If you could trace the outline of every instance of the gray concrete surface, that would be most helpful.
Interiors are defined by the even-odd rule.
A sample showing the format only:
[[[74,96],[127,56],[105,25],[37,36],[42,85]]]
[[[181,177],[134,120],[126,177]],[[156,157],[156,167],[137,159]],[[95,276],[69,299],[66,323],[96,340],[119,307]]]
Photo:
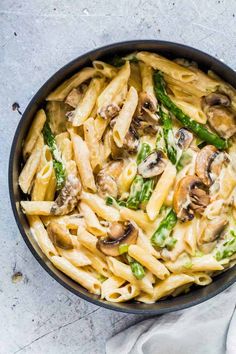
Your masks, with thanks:
[[[105,353],[105,339],[131,324],[141,320],[140,316],[117,313],[97,307],[78,298],[56,283],[39,265],[25,245],[17,228],[11,210],[8,194],[7,178],[8,156],[15,128],[20,119],[20,114],[12,109],[12,103],[18,102],[22,112],[37,89],[59,68],[77,56],[89,50],[110,43],[130,39],[148,39],[159,38],[188,44],[203,50],[223,60],[236,70],[236,2],[232,0],[174,0],[170,1],[162,0],[103,0],[0,0],[0,75],[1,79],[0,92],[0,218],[1,222],[0,233],[0,354],[24,353],[41,354]],[[16,283],[12,282],[12,275],[19,270],[24,276]]]

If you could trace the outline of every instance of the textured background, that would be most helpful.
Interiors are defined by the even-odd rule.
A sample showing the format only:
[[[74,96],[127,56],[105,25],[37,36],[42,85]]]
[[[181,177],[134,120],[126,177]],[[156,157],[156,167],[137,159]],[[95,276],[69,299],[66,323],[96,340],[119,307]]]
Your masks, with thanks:
[[[1,220],[0,235],[0,348],[0,354],[26,353],[41,354],[105,353],[105,339],[136,321],[140,321],[143,317],[117,313],[97,307],[79,299],[56,283],[41,267],[30,253],[20,235],[12,215],[8,196],[7,177],[8,157],[12,139],[20,114],[12,109],[12,103],[18,102],[22,112],[37,89],[59,68],[80,54],[97,47],[114,42],[131,39],[163,39],[187,44],[203,50],[223,60],[236,70],[236,2],[232,0],[174,0],[170,1],[164,0],[99,0],[0,0],[0,76],[1,80],[0,91],[0,215]],[[12,282],[12,275],[19,270],[24,276],[16,283]]]

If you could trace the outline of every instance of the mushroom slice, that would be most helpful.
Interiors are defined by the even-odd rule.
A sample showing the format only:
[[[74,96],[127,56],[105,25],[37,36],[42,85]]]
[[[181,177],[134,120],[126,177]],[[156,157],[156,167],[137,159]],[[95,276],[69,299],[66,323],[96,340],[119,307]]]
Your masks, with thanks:
[[[74,210],[74,209],[77,204],[77,197],[81,190],[81,184],[79,179],[73,175],[72,174],[67,177],[67,179],[65,185],[60,192],[60,193],[56,199],[51,209],[51,213],[54,215],[64,215]]]
[[[108,233],[109,239],[113,240],[117,240],[118,239],[124,234],[125,230],[124,224],[117,222],[112,222],[110,225]]]
[[[119,106],[118,105],[114,103],[111,103],[106,106],[102,107],[98,112],[99,116],[100,116],[105,119],[111,119],[117,116],[120,110]]]
[[[206,207],[210,203],[209,192],[207,186],[203,183],[201,179],[195,176],[185,176],[180,180],[176,186],[174,191],[173,204],[174,209],[177,215],[183,222],[191,220],[194,218],[194,212],[201,214],[203,213]]]
[[[98,192],[100,196],[104,197],[108,196],[108,195],[113,197],[116,198],[118,194],[118,187],[116,182],[118,178],[122,171],[124,164],[124,160],[120,160],[118,161],[114,161],[110,162],[98,173],[96,181],[97,182]]]
[[[129,153],[133,153],[137,152],[139,144],[139,135],[134,127],[131,125],[128,132],[125,137],[122,148],[129,152]]]
[[[139,110],[142,111],[142,109],[145,109],[153,113],[155,113],[157,109],[157,103],[156,99],[147,93],[145,92],[141,92],[139,95]]]
[[[209,243],[215,241],[221,234],[227,225],[228,223],[226,216],[220,216],[210,220],[207,224],[207,226],[201,238],[200,239],[200,243]]]
[[[49,237],[55,246],[56,246],[63,249],[68,250],[73,248],[73,243],[69,233],[65,226],[62,225],[56,222],[52,222],[54,221],[50,222],[47,228],[47,230]]]
[[[153,124],[147,121],[143,120],[143,117],[135,117],[133,121],[133,123],[137,132],[138,132],[139,136],[143,136],[147,134],[150,135],[156,135],[156,134],[158,130],[158,126],[157,124]]]
[[[176,133],[175,136],[177,140],[177,144],[182,150],[186,150],[190,145],[193,139],[193,134],[191,132],[184,128],[180,128]]]
[[[208,95],[203,97],[202,102],[202,107],[204,111],[213,106],[230,106],[231,102],[231,101],[228,96],[225,95],[220,93],[214,92]]]
[[[220,173],[223,163],[228,160],[227,155],[223,152],[219,151],[215,146],[211,145],[207,145],[198,152],[195,164],[195,171],[197,176],[202,179],[202,180],[207,186],[211,186],[214,182]]]
[[[106,255],[115,257],[120,255],[119,250],[119,246],[123,244],[132,245],[130,244],[135,244],[138,236],[138,231],[135,227],[130,221],[124,228],[120,229],[115,239],[110,237],[108,237],[104,239],[99,239],[97,242],[97,248]]]
[[[208,123],[210,124],[211,128],[215,130],[220,136],[226,139],[228,139],[233,136],[236,132],[236,115],[234,111],[231,108],[222,106],[213,106],[208,109],[206,113],[208,118]]]
[[[71,106],[71,107],[76,108],[77,106],[81,100],[83,96],[83,92],[80,90],[76,88],[74,88],[68,95],[66,98],[65,103]]]
[[[163,152],[159,150],[154,152],[149,155],[139,164],[138,168],[138,172],[142,177],[147,178],[153,177],[161,174],[164,170],[167,164],[167,160]]]

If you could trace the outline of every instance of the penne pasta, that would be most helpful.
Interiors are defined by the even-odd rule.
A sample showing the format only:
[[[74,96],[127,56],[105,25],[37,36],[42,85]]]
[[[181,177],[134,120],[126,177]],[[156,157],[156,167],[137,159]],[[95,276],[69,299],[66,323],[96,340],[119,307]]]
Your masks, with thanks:
[[[170,163],[169,163],[166,168],[164,172],[157,183],[156,186],[146,207],[148,218],[149,216],[150,220],[154,220],[157,216],[169,192],[169,191],[173,184],[176,176],[176,168]]]
[[[112,257],[108,257],[107,260],[109,267],[114,275],[122,278],[129,282],[133,285],[137,287],[139,289],[151,295],[152,295],[153,291],[153,287],[151,282],[146,275],[142,280],[137,280],[132,273],[130,266],[123,263],[117,260],[116,258]]]
[[[87,230],[93,234],[94,235],[99,236],[106,235],[107,230],[106,229],[106,228],[101,225],[94,211],[89,206],[89,205],[83,202],[80,202],[79,207],[80,210],[82,215],[83,215],[86,225]]]
[[[30,154],[31,154],[36,143],[42,131],[44,125],[46,121],[46,115],[44,110],[42,109],[40,109],[36,114],[25,141],[24,143],[23,150],[23,156],[25,160],[27,159]]]
[[[80,284],[89,291],[94,294],[99,295],[101,286],[98,280],[93,276],[84,270],[74,266],[68,260],[63,257],[57,256],[52,256],[50,259],[54,266],[71,278]]]
[[[39,164],[40,162],[41,152],[43,145],[43,139],[41,135],[40,135],[34,148],[31,154],[25,164],[20,174],[19,179],[19,183],[20,187],[24,193],[29,193],[30,189],[31,188],[33,179],[38,169]]]
[[[98,136],[97,136],[95,127],[94,120],[93,118],[89,118],[84,124],[84,136],[85,142],[86,142],[90,152],[90,161],[92,169],[95,170],[100,169],[102,166],[102,162],[101,145],[100,147]]]
[[[96,73],[96,69],[88,67],[83,69],[64,82],[57,88],[51,93],[48,96],[46,100],[49,101],[63,101],[70,92],[73,89],[77,87],[87,80],[92,78]]]
[[[166,74],[167,74],[177,80],[187,83],[196,79],[197,75],[189,69],[176,63],[161,56],[155,53],[147,52],[139,52],[137,55],[137,59],[141,60],[141,61],[150,66],[156,70],[159,70]]]
[[[135,259],[145,267],[152,273],[157,277],[162,280],[167,278],[170,273],[169,272],[165,265],[163,264],[150,254],[149,254],[139,246],[135,245],[130,245],[128,251],[128,252],[131,257]]]
[[[52,161],[50,161],[38,172],[35,179],[34,186],[32,191],[31,200],[34,201],[42,201],[46,199],[45,197],[46,195],[47,189],[51,179],[54,174],[53,165]],[[52,188],[52,185],[49,187]],[[55,194],[55,190],[54,188],[54,192]]]
[[[51,215],[51,209],[54,203],[55,202],[47,201],[21,201],[21,203],[20,203],[24,213],[28,215],[44,215],[46,216]]]
[[[125,137],[128,132],[131,122],[134,113],[137,107],[138,101],[138,96],[137,92],[135,88],[131,87],[128,93],[124,104],[116,119],[116,121],[113,130],[113,137],[115,142],[117,146],[121,148],[123,146]]]
[[[72,123],[74,127],[77,127],[83,124],[89,117],[96,102],[98,96],[101,91],[104,84],[104,80],[101,78],[93,78],[91,81],[85,94],[72,114]]]
[[[90,162],[90,153],[87,145],[85,141],[78,135],[73,134],[72,138],[73,150],[74,151],[75,159],[78,169],[82,184],[85,189],[85,190],[94,192],[96,191],[96,187],[91,165]]]
[[[98,98],[97,101],[98,108],[98,112],[104,107],[105,107],[111,103],[112,103],[116,95],[118,95],[121,90],[128,82],[128,81],[130,74],[130,65],[128,61],[126,61],[125,65],[120,69],[118,73],[115,77],[105,88],[101,93]]]
[[[54,246],[50,239],[46,230],[42,222],[38,216],[35,216],[27,215],[28,223],[29,221],[30,230],[33,236],[36,240],[40,248],[44,254],[48,257],[54,256],[58,254],[57,251]]]
[[[86,203],[97,215],[105,220],[112,221],[118,221],[120,217],[120,214],[118,210],[110,206],[106,205],[104,200],[100,197],[97,195],[89,193],[83,192],[81,196],[81,198],[82,202]]]

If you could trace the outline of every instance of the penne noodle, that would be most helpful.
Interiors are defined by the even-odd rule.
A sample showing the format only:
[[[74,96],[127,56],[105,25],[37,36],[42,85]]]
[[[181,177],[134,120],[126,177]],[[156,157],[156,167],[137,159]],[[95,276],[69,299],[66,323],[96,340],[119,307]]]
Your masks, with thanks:
[[[188,259],[187,263],[185,257],[179,258],[174,262],[165,262],[165,266],[173,273],[188,273],[206,271],[214,271],[221,270],[224,268],[223,267],[212,255],[208,254],[209,255],[204,255],[200,257],[192,257],[190,261]]]
[[[74,266],[68,260],[63,257],[57,256],[53,256],[51,257],[50,258],[51,262],[53,263],[55,267],[80,284],[89,291],[94,294],[99,295],[101,286],[98,280],[93,276],[84,270]]]
[[[163,264],[150,254],[149,254],[139,246],[135,245],[130,245],[128,249],[128,253],[131,257],[135,259],[145,267],[157,277],[162,280],[167,278],[170,273],[169,272],[165,265]]]
[[[142,91],[146,93],[148,95],[155,106],[156,108],[157,106],[157,101],[156,96],[154,91],[153,78],[153,71],[152,67],[141,62],[139,62],[139,66],[141,75],[142,83]]]
[[[107,301],[114,302],[123,302],[128,301],[136,297],[140,292],[138,288],[134,285],[130,284],[128,284],[120,288],[114,289],[113,289],[106,294],[105,298]]]
[[[97,72],[106,77],[110,79],[112,79],[117,75],[117,71],[118,71],[115,67],[102,61],[96,60],[95,59],[92,63],[94,68],[95,68]]]
[[[72,141],[75,158],[82,184],[85,190],[94,192],[96,191],[96,187],[91,165],[90,162],[90,153],[87,145],[85,141],[78,135],[73,134],[72,137]]]
[[[128,133],[132,118],[135,111],[137,107],[138,101],[138,95],[136,89],[133,87],[131,87],[128,92],[126,99],[123,106],[116,119],[116,121],[113,130],[113,137],[115,142],[117,146],[121,148],[123,145],[126,134]]]
[[[33,179],[38,169],[38,168],[40,161],[41,156],[41,152],[43,145],[43,139],[41,135],[40,135],[34,148],[31,154],[25,164],[20,174],[19,179],[19,183],[20,187],[24,193],[29,193],[30,189],[31,188]]]
[[[86,225],[87,230],[93,234],[94,235],[99,236],[106,235],[107,231],[106,228],[101,225],[95,213],[89,206],[89,205],[83,202],[80,202],[79,207],[80,210],[82,215],[83,215]]]
[[[120,214],[118,210],[110,206],[106,205],[105,201],[100,197],[97,195],[89,193],[83,192],[81,196],[81,198],[82,202],[86,203],[97,215],[105,220],[110,221],[118,221],[120,217]]]
[[[156,70],[160,70],[164,73],[169,75],[175,79],[183,82],[187,82],[187,83],[196,79],[197,75],[189,69],[176,63],[161,56],[155,53],[147,52],[142,51],[144,52],[139,52],[137,55],[137,59],[140,60],[146,64],[150,66]]]
[[[134,285],[139,289],[149,294],[150,295],[152,295],[153,291],[153,287],[151,282],[146,275],[142,280],[137,280],[134,276],[129,265],[127,265],[117,260],[116,258],[112,257],[107,257],[107,260],[109,267],[114,275],[122,278]]]
[[[101,148],[100,148],[98,136],[97,136],[95,127],[94,120],[93,118],[89,118],[84,124],[84,136],[85,142],[86,142],[89,149],[90,155],[90,161],[92,169],[95,170],[100,169],[102,166],[102,161]]]
[[[65,81],[57,88],[51,93],[50,93],[46,99],[48,101],[63,101],[70,92],[73,89],[77,87],[87,80],[92,78],[96,73],[96,69],[94,68],[87,67],[72,76],[72,77]]]
[[[98,96],[101,91],[104,84],[104,79],[100,78],[93,78],[91,81],[85,94],[72,114],[72,123],[74,127],[77,127],[83,124],[89,117],[96,102]]]
[[[102,299],[106,298],[107,295],[110,294],[125,283],[125,280],[119,277],[113,276],[111,276],[102,283],[101,288],[101,297]]]
[[[45,198],[48,186],[52,177],[54,174],[53,165],[52,161],[50,161],[37,173],[32,191],[31,198],[32,201],[43,201]],[[54,192],[55,194],[55,190],[54,188]]]
[[[137,173],[137,165],[135,161],[130,161],[126,167],[124,169],[118,179],[118,186],[121,196],[129,192],[132,182]]]
[[[130,75],[130,66],[129,61],[126,61],[126,62],[115,77],[113,79],[106,87],[99,96],[97,100],[98,110],[98,112],[104,107],[112,103],[114,98],[127,83]]]
[[[40,248],[44,254],[48,257],[54,256],[58,254],[57,251],[54,246],[50,239],[46,230],[42,222],[38,216],[35,216],[27,215],[28,223],[29,221],[30,230],[33,236],[36,240]]]
[[[27,159],[30,154],[31,154],[36,143],[41,133],[43,128],[46,121],[46,115],[44,110],[42,109],[40,109],[36,114],[24,143],[23,150],[23,156],[25,160]]]
[[[169,192],[169,191],[173,184],[176,176],[176,170],[175,166],[170,163],[169,162],[164,171],[156,185],[156,186],[150,198],[146,207],[147,213],[150,220],[154,220],[157,216]]]
[[[44,215],[46,216],[51,215],[51,209],[54,203],[55,202],[47,201],[21,201],[20,203],[24,213],[28,215]]]

